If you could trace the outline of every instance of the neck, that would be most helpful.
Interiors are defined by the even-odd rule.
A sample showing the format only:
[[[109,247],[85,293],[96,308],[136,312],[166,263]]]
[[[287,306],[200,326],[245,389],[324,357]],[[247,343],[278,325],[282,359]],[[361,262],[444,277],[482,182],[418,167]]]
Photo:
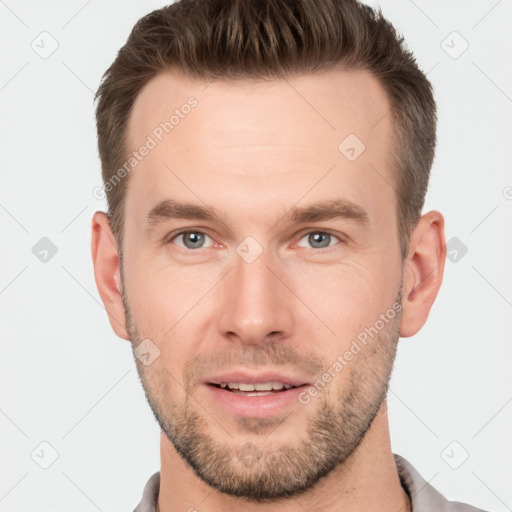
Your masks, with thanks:
[[[281,512],[296,511],[299,503],[300,508],[312,512],[326,512],[337,511],[352,512],[363,510],[378,510],[382,512],[411,512],[409,498],[401,486],[391,449],[386,403],[384,402],[363,440],[351,456],[342,464],[322,479],[311,489],[297,496],[281,500],[277,504]],[[170,440],[162,432],[161,437],[161,458],[160,487],[157,512],[173,512],[177,510],[185,510],[205,512],[219,512],[227,510],[237,510],[245,512],[264,512],[276,510],[276,502],[252,502],[223,494],[211,488],[197,476],[176,451]]]

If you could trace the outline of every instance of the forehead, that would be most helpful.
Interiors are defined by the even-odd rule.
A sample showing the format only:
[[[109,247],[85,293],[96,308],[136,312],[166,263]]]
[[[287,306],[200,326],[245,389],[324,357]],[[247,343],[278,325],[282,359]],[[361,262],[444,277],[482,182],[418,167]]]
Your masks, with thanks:
[[[370,141],[372,131],[380,138],[389,127],[389,102],[384,90],[375,77],[363,70],[348,70],[336,69],[312,75],[301,75],[277,80],[242,80],[234,82],[219,78],[209,81],[193,80],[177,72],[162,72],[147,83],[135,100],[130,117],[128,131],[131,142],[135,144],[154,131],[155,127],[170,120],[175,113],[169,140],[172,136],[180,143],[178,125],[192,127],[196,137],[201,143],[214,144],[222,137],[234,137],[232,143],[266,143],[270,146],[278,146],[287,142],[296,149],[301,143],[310,148],[313,132],[321,133],[324,144],[320,147],[318,137],[314,138],[315,144],[321,149],[333,150],[333,143],[338,142],[348,133],[354,133],[363,141]],[[192,97],[197,104],[190,116],[185,112],[190,110],[187,104]],[[296,121],[298,125],[289,125],[290,120]]]
[[[343,185],[340,194],[355,200],[370,202],[387,194],[392,201],[393,189],[383,190],[386,182],[393,182],[390,166],[392,129],[389,102],[379,82],[366,71],[337,69],[313,75],[296,76],[277,80],[242,80],[235,83],[217,78],[209,82],[190,79],[176,72],[164,72],[152,79],[141,91],[134,104],[128,125],[128,138],[131,151],[141,147],[151,138],[155,145],[131,173],[128,193],[139,205],[154,206],[156,201],[166,199],[170,190],[176,191],[177,180],[193,185],[195,199],[209,196],[214,183],[216,196],[226,204],[245,194],[244,205],[259,209],[258,199],[276,201],[291,193],[289,200],[297,201],[301,183],[310,187],[323,176],[328,175],[310,195],[319,194]]]

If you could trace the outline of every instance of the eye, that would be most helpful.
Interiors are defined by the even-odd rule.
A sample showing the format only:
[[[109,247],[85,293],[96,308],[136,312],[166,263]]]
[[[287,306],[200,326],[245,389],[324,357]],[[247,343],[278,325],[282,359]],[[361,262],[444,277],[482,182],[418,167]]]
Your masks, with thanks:
[[[199,231],[184,231],[174,236],[170,241],[176,243],[176,245],[185,249],[199,249],[213,246],[212,243],[205,245],[206,240],[210,240],[210,242],[213,242],[211,238],[207,235]]]
[[[212,247],[214,243],[210,237],[201,231],[190,230],[188,231],[183,231],[173,236],[169,241],[174,243],[184,249],[189,249],[191,250]],[[305,247],[304,243],[309,244],[309,247],[315,249],[324,249],[336,244],[337,242],[341,242],[340,238],[327,232],[318,231],[314,232],[310,232],[301,238],[297,245],[300,247]]]
[[[304,247],[301,242],[305,239],[307,244],[310,244],[310,247],[314,249],[321,249],[326,248],[332,245],[335,245],[330,242],[341,242],[341,239],[329,233],[325,232],[318,231],[316,232],[311,232],[307,234],[299,241],[297,245],[301,247]]]

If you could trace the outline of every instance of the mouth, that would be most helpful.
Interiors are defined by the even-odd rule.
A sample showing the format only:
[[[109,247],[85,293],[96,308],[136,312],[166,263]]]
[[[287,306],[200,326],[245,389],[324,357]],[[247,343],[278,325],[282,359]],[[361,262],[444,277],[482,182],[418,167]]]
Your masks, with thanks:
[[[286,382],[274,381],[269,381],[267,382],[258,382],[254,383],[238,382],[230,382],[210,383],[208,384],[210,385],[229,392],[244,396],[265,396],[273,394],[282,393],[289,390],[305,386],[308,384],[295,385]]]
[[[221,374],[204,379],[202,383],[211,400],[212,406],[221,408],[223,414],[227,413],[238,417],[257,418],[267,417],[282,413],[300,405],[298,398],[305,388],[311,385],[304,379],[274,371],[269,371],[257,374],[249,373],[245,368],[240,370]]]

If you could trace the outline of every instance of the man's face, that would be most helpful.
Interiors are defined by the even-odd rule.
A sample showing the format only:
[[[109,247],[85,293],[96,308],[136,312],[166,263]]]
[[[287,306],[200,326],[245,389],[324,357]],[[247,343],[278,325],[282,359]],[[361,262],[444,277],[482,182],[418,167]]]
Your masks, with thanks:
[[[169,72],[156,77],[140,92],[132,112],[128,131],[132,151],[146,143],[148,135],[157,143],[131,173],[126,199],[123,257],[123,296],[128,327],[134,348],[143,340],[159,356],[148,366],[137,360],[139,374],[155,416],[174,447],[204,481],[222,492],[255,500],[284,497],[303,492],[350,456],[372,423],[384,400],[399,333],[402,272],[396,217],[396,181],[391,166],[391,117],[387,97],[377,81],[364,71],[337,71],[270,82],[197,82]],[[210,215],[191,216],[191,208],[175,208],[179,203],[212,210]],[[169,133],[154,130],[178,110]],[[258,384],[256,391],[231,390],[223,384],[235,382],[243,389]],[[182,108],[191,96],[197,102],[193,108]],[[339,209],[330,217],[320,205]]]

